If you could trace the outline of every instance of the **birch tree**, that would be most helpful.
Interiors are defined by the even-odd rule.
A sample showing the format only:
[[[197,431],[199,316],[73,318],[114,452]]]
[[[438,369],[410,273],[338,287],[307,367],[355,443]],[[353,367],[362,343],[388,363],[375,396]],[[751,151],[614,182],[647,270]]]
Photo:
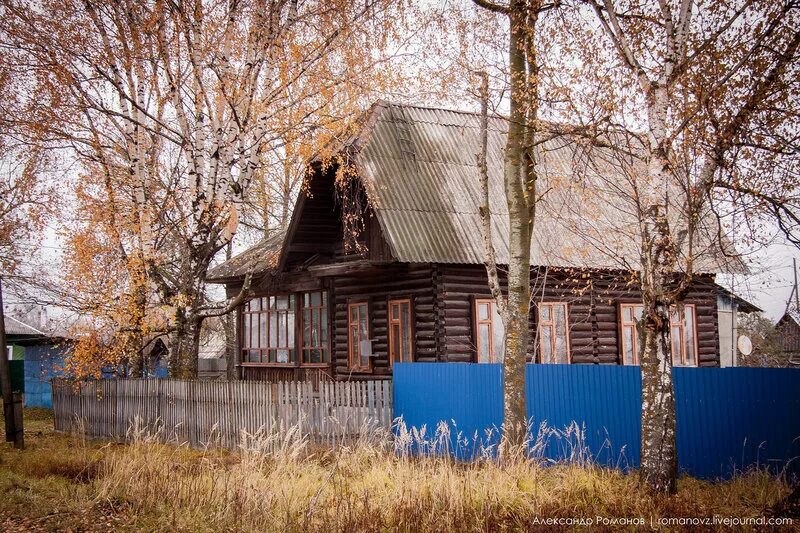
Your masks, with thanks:
[[[109,207],[117,211],[117,224],[128,221],[121,253],[135,260],[142,273],[144,296],[133,300],[166,306],[169,317],[171,375],[185,378],[196,374],[200,325],[205,318],[229,312],[246,294],[248,283],[237,297],[217,305],[205,299],[205,276],[211,260],[234,238],[249,190],[264,167],[264,153],[279,148],[284,139],[306,136],[320,147],[327,144],[368,96],[361,84],[368,78],[380,84],[385,59],[377,52],[387,45],[395,21],[385,1],[354,5],[349,2],[192,2],[130,1],[114,3],[40,1],[37,5],[3,0],[0,28],[5,47],[12,55],[14,73],[23,76],[33,95],[13,118],[18,131],[42,133],[49,147],[65,148],[92,172],[106,177],[110,186],[102,189],[107,200],[113,194],[126,196]]]
[[[682,312],[682,302],[698,271],[737,263],[729,238],[741,237],[750,223],[769,218],[791,238],[797,237],[800,196],[797,169],[798,53],[800,22],[796,1],[771,2],[748,0],[731,4],[714,0],[646,1],[587,0],[573,7],[575,16],[565,20],[564,51],[574,52],[564,65],[578,75],[571,78],[573,96],[564,110],[572,117],[571,132],[589,139],[592,148],[602,148],[615,172],[597,164],[590,181],[600,184],[620,202],[615,205],[595,204],[597,210],[628,209],[639,223],[620,231],[628,231],[638,249],[638,264],[626,264],[642,291],[643,315],[639,324],[642,401],[641,482],[656,492],[675,492],[677,475],[676,427],[669,314]],[[589,210],[578,224],[591,242],[608,252],[621,248],[591,228]],[[714,217],[732,208],[748,219],[727,232],[725,216]],[[582,16],[594,18],[588,24]]]
[[[483,223],[486,267],[490,289],[505,327],[505,350],[503,362],[504,384],[504,411],[503,438],[510,446],[519,446],[524,442],[527,432],[527,420],[525,394],[525,366],[529,342],[529,318],[531,303],[531,244],[536,214],[537,194],[537,177],[535,150],[539,114],[539,57],[537,27],[541,14],[557,5],[539,0],[513,0],[506,5],[483,0],[474,0],[475,4],[494,13],[505,15],[508,19],[508,81],[510,86],[508,128],[504,157],[503,179],[509,218],[509,255],[507,293],[502,294],[495,255],[492,243],[490,215],[488,205],[488,175],[486,154],[488,86],[487,74],[482,74],[481,93],[482,108],[481,145],[478,160],[483,196],[480,212]]]

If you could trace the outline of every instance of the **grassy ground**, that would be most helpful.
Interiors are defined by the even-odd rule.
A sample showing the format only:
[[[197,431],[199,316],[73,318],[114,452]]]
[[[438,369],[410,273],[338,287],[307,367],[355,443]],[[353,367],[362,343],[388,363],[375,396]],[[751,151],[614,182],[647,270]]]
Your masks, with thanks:
[[[724,483],[713,484],[688,478],[681,479],[677,496],[651,497],[637,487],[636,477],[611,470],[575,465],[543,467],[524,460],[500,467],[493,463],[461,464],[446,460],[402,458],[373,446],[361,445],[336,454],[289,443],[276,454],[195,450],[158,444],[144,438],[130,445],[93,442],[54,433],[48,411],[26,411],[26,450],[18,451],[0,442],[0,531],[391,531],[486,531],[587,529],[580,524],[593,525],[592,530],[618,530],[613,518],[644,518],[645,526],[672,532],[683,527],[657,521],[662,519],[713,517],[760,517],[790,492],[783,481],[755,471]],[[719,524],[708,529],[727,530]],[[561,522],[547,525],[546,518]]]

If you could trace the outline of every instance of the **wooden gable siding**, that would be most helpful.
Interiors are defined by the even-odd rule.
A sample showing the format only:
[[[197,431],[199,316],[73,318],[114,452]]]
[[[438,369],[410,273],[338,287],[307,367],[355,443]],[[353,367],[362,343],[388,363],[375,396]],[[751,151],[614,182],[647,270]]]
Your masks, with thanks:
[[[396,263],[381,267],[367,273],[331,278],[334,332],[332,343],[332,350],[335,374],[340,378],[364,376],[387,376],[391,374],[388,350],[387,308],[389,300],[407,298],[411,299],[414,361],[432,362],[437,360],[436,317],[434,286],[435,267],[425,264],[404,264]],[[371,372],[351,372],[349,365],[348,338],[348,304],[367,301],[369,308],[369,336],[372,341],[372,351],[374,355]]]
[[[533,282],[534,301],[563,302],[568,303],[568,316],[571,362],[577,364],[620,364],[619,320],[618,311],[620,302],[641,303],[641,293],[637,286],[628,284],[620,274],[603,271],[590,271],[578,274],[556,269],[540,269]],[[472,305],[475,297],[483,298],[490,297],[485,270],[481,265],[439,265],[441,335],[440,360],[458,362],[470,362],[475,360],[474,319]],[[696,306],[698,358],[699,366],[719,366],[719,355],[716,290],[712,276],[698,276],[686,297],[686,303]],[[529,361],[535,352],[537,315],[535,305],[531,310],[530,323]]]
[[[361,252],[355,250],[345,251],[341,219],[342,213],[341,200],[336,198],[335,183],[335,168],[330,168],[325,171],[317,169],[313,175],[305,184],[306,188],[303,192],[296,208],[298,215],[293,219],[288,238],[284,269],[289,270],[296,268],[314,256],[313,264],[322,264],[347,260],[365,259],[383,261],[391,259],[391,251],[385,240],[378,220],[368,203],[363,187],[359,184],[357,194],[363,208],[361,215],[363,228],[356,238]]]
[[[312,255],[331,256],[335,253],[337,243],[341,243],[341,226],[339,221],[340,213],[334,197],[334,172],[332,168],[325,172],[316,171],[313,179],[307,180],[305,184],[306,189],[301,193],[301,197],[296,208],[299,212],[297,219],[292,219],[291,241],[287,243],[285,263],[285,268],[289,268],[304,261]]]

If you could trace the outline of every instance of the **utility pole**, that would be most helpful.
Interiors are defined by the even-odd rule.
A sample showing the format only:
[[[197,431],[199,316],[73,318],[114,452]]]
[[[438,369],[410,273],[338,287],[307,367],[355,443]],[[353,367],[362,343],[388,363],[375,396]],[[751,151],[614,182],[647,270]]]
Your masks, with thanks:
[[[14,442],[14,447],[20,449],[24,448],[24,439],[23,428],[21,395],[17,392],[13,392],[11,388],[10,369],[6,340],[4,314],[4,310],[2,296],[2,277],[0,277],[0,351],[0,388],[2,388],[3,404],[3,409],[5,421],[6,442]]]

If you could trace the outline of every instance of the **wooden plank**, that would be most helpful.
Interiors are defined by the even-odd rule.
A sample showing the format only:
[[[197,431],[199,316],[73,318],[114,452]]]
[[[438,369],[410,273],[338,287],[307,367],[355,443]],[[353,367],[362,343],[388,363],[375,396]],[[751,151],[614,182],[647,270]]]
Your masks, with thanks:
[[[65,381],[53,381],[54,427],[60,431],[81,430],[89,438],[131,439],[137,435],[153,435],[166,442],[185,443],[195,447],[216,446],[235,448],[241,444],[243,436],[268,438],[270,450],[279,447],[290,431],[296,431],[311,442],[334,447],[357,438],[360,431],[365,431],[367,437],[374,438],[379,429],[391,429],[392,417],[391,382],[374,380],[346,382],[323,381],[315,385],[309,381],[269,383],[265,382],[202,382],[190,380],[126,380],[122,379],[76,383]]]

